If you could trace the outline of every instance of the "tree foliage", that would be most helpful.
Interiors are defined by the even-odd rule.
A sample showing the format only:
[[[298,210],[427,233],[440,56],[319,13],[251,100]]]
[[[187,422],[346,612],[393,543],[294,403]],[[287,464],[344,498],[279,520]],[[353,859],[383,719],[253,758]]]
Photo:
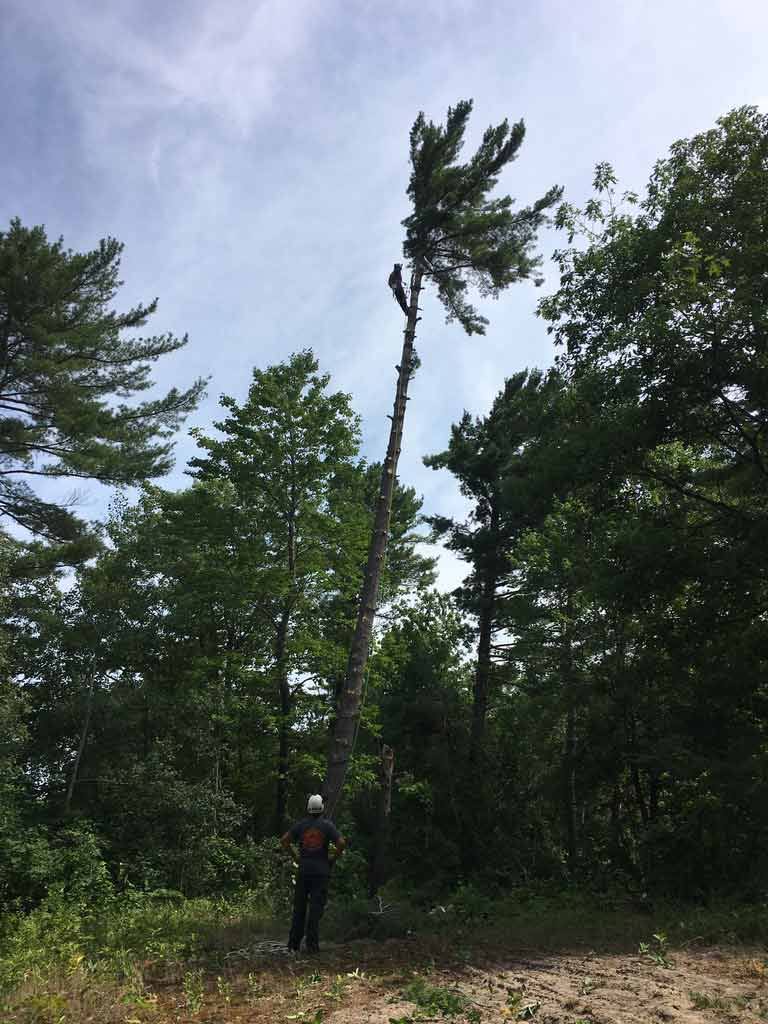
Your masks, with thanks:
[[[196,407],[205,383],[199,380],[186,390],[172,389],[164,396],[134,404],[124,401],[151,387],[151,363],[187,344],[169,334],[146,337],[133,335],[157,309],[157,300],[120,313],[109,308],[121,283],[118,278],[122,244],[108,237],[92,252],[76,253],[48,240],[43,227],[25,228],[17,218],[0,239],[0,515],[50,542],[79,542],[84,555],[84,525],[66,505],[38,497],[28,481],[31,477],[88,478],[111,484],[132,484],[167,473],[171,467],[172,436],[185,416]]]
[[[465,413],[427,465],[450,472],[471,509],[462,521],[433,510],[432,531],[467,563],[466,579],[452,596],[430,591],[434,566],[419,550],[420,500],[408,487],[394,491],[391,544],[381,591],[384,605],[363,682],[361,714],[351,744],[350,796],[339,823],[351,840],[353,866],[337,888],[347,896],[361,891],[361,855],[377,856],[382,831],[377,775],[381,746],[394,750],[390,881],[429,904],[461,882],[463,893],[550,882],[701,898],[727,891],[760,900],[768,877],[768,738],[766,421],[766,220],[768,120],[751,107],[721,117],[714,129],[680,142],[656,165],[644,196],[620,195],[611,165],[597,165],[594,197],[582,208],[563,204],[556,217],[570,241],[559,253],[561,284],[539,307],[560,348],[555,367],[511,374],[484,417]],[[46,888],[109,892],[114,884],[209,892],[250,884],[262,892],[276,875],[268,841],[280,784],[288,814],[301,813],[307,792],[318,788],[346,664],[381,471],[360,458],[357,425],[348,396],[333,391],[311,352],[303,350],[279,365],[255,371],[246,401],[226,398],[217,432],[199,432],[191,486],[172,492],[146,482],[135,505],[118,499],[107,523],[107,546],[63,588],[55,572],[6,573],[0,723],[0,902],[23,907],[43,898]],[[470,254],[473,216],[512,216],[507,206],[489,209],[456,158],[469,112],[461,104],[441,129],[417,120],[414,182],[421,215],[408,227],[412,259],[454,220]],[[491,178],[513,154],[520,132],[501,127],[488,133],[475,165]],[[456,211],[428,202],[433,185],[456,197]],[[4,539],[5,563],[16,565],[20,544]],[[474,255],[492,285],[497,269]]]
[[[531,253],[539,229],[546,220],[546,211],[560,199],[563,190],[554,186],[531,206],[514,212],[511,196],[489,198],[503,168],[516,158],[526,131],[522,120],[510,127],[506,119],[497,126],[488,127],[474,156],[464,164],[457,163],[473,104],[467,99],[448,109],[445,125],[436,125],[420,113],[412,127],[410,139],[411,174],[407,192],[413,204],[413,212],[402,222],[406,229],[405,257],[422,267],[436,285],[449,322],[457,319],[468,334],[484,334],[487,322],[465,298],[469,283],[477,287],[482,295],[496,296],[512,283],[533,276],[542,261]]]
[[[766,494],[763,468],[766,418],[764,292],[768,121],[750,107],[722,117],[715,129],[674,145],[669,158],[658,162],[636,216],[618,205],[611,166],[597,165],[596,196],[582,211],[564,205],[557,215],[572,244],[578,233],[587,244],[560,252],[561,287],[539,307],[563,350],[550,377],[560,381],[548,413],[533,418],[525,443],[498,463],[514,462],[526,488],[504,491],[502,471],[496,478],[500,522],[520,520],[528,527],[513,538],[504,585],[497,593],[495,626],[506,642],[498,650],[496,720],[526,713],[542,771],[532,791],[543,803],[570,871],[690,895],[721,886],[756,886],[766,867],[760,848],[765,832],[765,679]],[[477,459],[467,420],[454,430],[454,470],[465,488]],[[473,567],[468,586],[484,565],[467,532],[445,524]],[[479,487],[471,491],[475,518],[481,522],[488,498]],[[492,426],[502,394],[489,418],[476,426],[479,437]],[[504,736],[488,738],[503,750]]]

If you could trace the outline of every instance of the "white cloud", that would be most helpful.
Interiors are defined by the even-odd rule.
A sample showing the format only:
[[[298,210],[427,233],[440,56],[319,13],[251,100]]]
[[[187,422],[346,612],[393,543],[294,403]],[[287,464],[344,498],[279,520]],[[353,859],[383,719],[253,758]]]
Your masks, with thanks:
[[[160,295],[153,331],[190,332],[190,345],[157,367],[162,387],[212,373],[210,397],[191,421],[205,426],[218,415],[216,401],[221,391],[244,398],[252,367],[285,359],[292,350],[310,346],[363,416],[366,452],[371,459],[383,456],[403,323],[384,282],[400,251],[408,169],[408,131],[418,109],[441,121],[449,103],[470,95],[476,100],[468,151],[488,122],[524,116],[529,130],[519,158],[500,184],[524,205],[559,181],[577,203],[588,193],[593,164],[610,158],[626,187],[642,187],[651,166],[674,139],[706,128],[726,109],[765,93],[763,41],[768,23],[767,5],[664,3],[659,0],[617,6],[601,0],[575,5],[552,0],[522,9],[498,0],[426,0],[423,4],[290,0],[191,0],[163,2],[66,0],[10,0],[15,12],[3,45],[24,72],[20,79],[9,60],[0,66],[0,82],[8,96],[21,87],[33,113],[19,126],[10,103],[0,113],[4,137],[16,135],[14,157],[0,165],[0,212],[54,225],[68,244],[82,248],[108,232],[125,241],[123,305]],[[541,293],[525,285],[482,307],[492,322],[486,338],[466,338],[457,326],[445,327],[443,310],[428,294],[417,345],[423,362],[411,392],[400,477],[425,495],[428,511],[462,515],[466,506],[449,474],[423,468],[420,456],[445,448],[451,423],[466,408],[479,415],[487,410],[505,378],[525,366],[546,366],[552,358],[551,342],[532,312]],[[65,151],[40,149],[61,124]],[[457,569],[446,561],[445,578],[454,587]],[[545,234],[542,249],[549,253],[557,241]],[[183,483],[182,466],[169,483]]]
[[[83,87],[83,97],[90,101],[89,120],[94,129],[108,131],[145,122],[150,115],[175,113],[183,115],[189,110],[201,110],[216,117],[220,129],[244,136],[251,131],[255,122],[272,103],[279,88],[280,72],[306,47],[315,25],[323,20],[323,6],[307,0],[247,2],[232,0],[189,6],[174,25],[157,25],[150,6],[142,17],[139,5],[126,3],[96,5],[80,0],[63,4],[35,6],[39,20],[59,34],[67,47],[73,80]]]

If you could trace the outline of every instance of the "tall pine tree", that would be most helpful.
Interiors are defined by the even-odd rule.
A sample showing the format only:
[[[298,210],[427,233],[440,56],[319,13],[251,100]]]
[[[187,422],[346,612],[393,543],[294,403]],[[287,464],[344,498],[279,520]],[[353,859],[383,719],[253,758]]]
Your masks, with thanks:
[[[412,213],[402,222],[406,230],[403,251],[412,268],[406,328],[398,373],[391,427],[356,626],[329,750],[325,790],[331,808],[338,804],[352,751],[360,710],[363,681],[376,610],[379,580],[387,547],[390,513],[401,446],[408,386],[418,363],[414,347],[419,297],[425,280],[434,282],[449,321],[458,320],[468,334],[483,334],[487,322],[465,298],[469,283],[477,287],[482,295],[496,295],[514,282],[535,276],[539,262],[532,251],[538,229],[545,220],[546,212],[560,197],[561,189],[554,187],[530,207],[514,212],[512,197],[488,198],[503,168],[515,158],[526,133],[522,120],[510,128],[507,120],[486,130],[474,157],[462,165],[458,160],[473,102],[461,101],[448,110],[445,126],[433,124],[420,112],[410,132],[411,177],[407,191],[413,205]]]
[[[205,383],[200,379],[185,390],[171,389],[165,396],[130,405],[122,401],[152,387],[151,363],[187,344],[169,334],[147,337],[125,337],[126,333],[144,326],[157,307],[157,300],[119,313],[109,308],[120,285],[118,278],[122,245],[113,238],[103,239],[95,250],[81,254],[64,249],[62,240],[50,243],[42,227],[24,228],[17,218],[0,237],[0,520],[12,521],[39,538],[68,548],[58,556],[74,562],[93,552],[93,542],[84,523],[62,504],[38,496],[28,482],[30,477],[83,478],[114,484],[133,484],[167,473],[171,467],[171,438],[183,418],[196,407]]]

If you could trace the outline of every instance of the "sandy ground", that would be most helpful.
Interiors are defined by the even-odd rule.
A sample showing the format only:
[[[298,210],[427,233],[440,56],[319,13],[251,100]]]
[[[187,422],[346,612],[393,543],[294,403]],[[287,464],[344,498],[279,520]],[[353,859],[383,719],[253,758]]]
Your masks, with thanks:
[[[415,940],[359,943],[327,949],[318,958],[281,961],[242,962],[227,969],[222,981],[208,975],[203,1006],[191,1014],[180,998],[178,981],[160,987],[154,1016],[137,1019],[190,1024],[415,1024],[419,1021],[447,1020],[460,1024],[486,1024],[529,1019],[542,1024],[648,1024],[652,1022],[752,1024],[768,1021],[768,950],[721,948],[674,950],[667,955],[668,966],[660,965],[647,955],[601,954],[594,952],[539,954],[532,950],[465,955],[463,964],[453,962],[449,951],[426,950]],[[465,997],[465,1010],[449,1016],[420,1007],[402,995],[414,978]]]
[[[496,964],[466,969],[460,974],[432,971],[428,982],[458,988],[470,998],[482,1021],[530,1019],[546,1024],[572,1024],[580,1020],[603,1024],[636,1024],[647,1021],[678,1022],[682,1024],[718,1020],[748,1022],[768,1021],[768,988],[761,959],[751,968],[758,976],[750,975],[750,959],[721,951],[671,956],[672,967],[663,968],[642,957],[583,955],[528,959],[500,959]],[[324,1019],[335,1024],[380,1024],[389,1024],[390,1018],[413,1013],[414,1006],[402,1002],[394,1006],[379,1004],[340,1010]],[[728,1005],[728,1009],[695,1009],[690,992]]]

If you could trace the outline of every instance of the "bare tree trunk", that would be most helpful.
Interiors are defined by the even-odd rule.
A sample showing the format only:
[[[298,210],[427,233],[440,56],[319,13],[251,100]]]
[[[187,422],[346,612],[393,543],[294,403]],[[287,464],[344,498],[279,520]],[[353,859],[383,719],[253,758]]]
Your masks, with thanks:
[[[649,820],[649,815],[638,764],[637,733],[636,718],[634,708],[629,707],[626,717],[626,726],[628,730],[628,735],[630,751],[630,775],[638,808],[640,813],[643,826],[647,827]]]
[[[468,761],[472,770],[464,780],[470,791],[464,803],[466,832],[461,847],[461,862],[463,874],[468,877],[483,855],[482,804],[474,799],[476,785],[481,784],[484,771],[484,746],[492,670],[491,654],[497,580],[492,570],[487,570],[483,581],[478,625],[479,629],[477,656],[473,686],[473,700]]]
[[[288,675],[288,659],[287,652],[288,636],[295,596],[294,592],[296,569],[295,534],[295,504],[293,504],[288,526],[288,566],[291,592],[285,600],[278,625],[275,644],[275,657],[280,706],[278,730],[278,749],[275,817],[274,832],[278,835],[283,833],[286,822],[289,761],[289,736],[291,705],[291,696]]]
[[[614,849],[614,856],[620,851],[622,846],[621,839],[621,797],[620,788],[617,781],[613,787],[610,805],[610,828],[611,842]]]
[[[650,770],[649,779],[649,821],[654,822],[658,819],[659,803],[660,777],[658,770],[654,768]]]
[[[149,730],[149,706],[146,688],[146,684],[143,684],[143,691],[142,720],[142,753],[143,761],[146,762],[148,758],[150,741]]]
[[[575,710],[572,698],[569,697],[569,705],[567,711],[565,746],[565,805],[567,829],[568,859],[570,869],[574,868],[577,858],[576,786],[575,753],[576,747]]]
[[[473,708],[471,730],[469,759],[471,763],[477,763],[482,753],[486,725],[492,668],[491,659],[492,634],[495,614],[497,578],[492,569],[487,569],[483,583],[479,619],[479,632],[477,662],[473,687]],[[491,519],[491,530],[498,529],[498,514],[494,508]]]
[[[578,851],[576,780],[576,698],[570,618],[572,613],[570,595],[568,595],[563,610],[568,620],[565,627],[562,639],[560,666],[566,701],[566,723],[563,762],[563,805],[566,825],[567,847],[569,867],[573,870],[576,864]]]
[[[646,715],[645,724],[646,745],[646,750],[659,751],[658,733],[661,719],[663,704],[658,693],[654,693],[655,689],[653,680],[647,680],[648,699],[656,710],[656,714]],[[648,779],[648,811],[649,823],[655,822],[658,817],[661,780],[661,770],[655,760],[647,767]]]
[[[286,660],[287,633],[290,620],[290,609],[285,605],[279,621],[276,643],[278,686],[280,705],[278,724],[278,744],[277,777],[275,816],[275,834],[282,834],[286,818],[287,798],[287,776],[289,767],[288,730],[291,705]]]
[[[639,771],[636,761],[633,761],[631,768],[631,777],[636,799],[637,805],[640,811],[642,823],[647,827],[649,820],[649,815]]]
[[[423,272],[417,264],[411,278],[410,303],[398,376],[389,441],[383,468],[368,559],[364,575],[357,621],[350,649],[344,685],[339,700],[334,728],[329,748],[324,792],[330,813],[337,808],[345,780],[359,718],[364,674],[376,610],[380,577],[388,541],[391,511],[398,460],[400,454],[409,380],[412,372],[413,347]]]
[[[86,742],[92,713],[95,689],[95,674],[91,674],[86,701],[85,713],[75,760],[69,782],[65,799],[64,811],[67,816],[71,810],[71,804],[84,749]]]
[[[369,883],[369,896],[374,897],[386,879],[386,866],[390,832],[391,812],[391,799],[394,763],[394,750],[382,742],[379,770],[379,803],[374,848],[371,860]]]

